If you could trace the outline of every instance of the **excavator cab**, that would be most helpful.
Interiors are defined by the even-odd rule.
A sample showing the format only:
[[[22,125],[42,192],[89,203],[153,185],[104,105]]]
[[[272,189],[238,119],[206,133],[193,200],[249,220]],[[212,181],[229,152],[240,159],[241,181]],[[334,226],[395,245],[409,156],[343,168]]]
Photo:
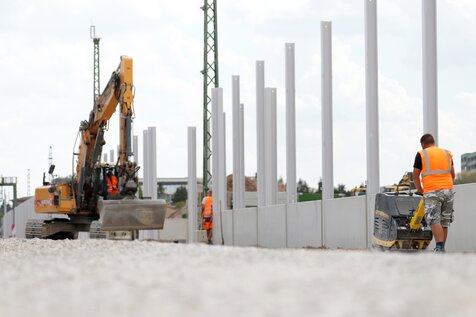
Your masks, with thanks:
[[[136,198],[137,187],[136,180],[132,180],[127,177],[127,167],[105,165],[101,167],[100,190],[98,193],[99,198],[97,204],[100,217],[99,222],[103,231],[124,231],[154,229],[162,229],[165,220],[166,208],[166,204],[165,200],[140,200]],[[111,190],[111,179],[117,179],[117,190]],[[129,168],[135,169],[135,165],[132,164]],[[136,169],[133,174],[136,174]]]

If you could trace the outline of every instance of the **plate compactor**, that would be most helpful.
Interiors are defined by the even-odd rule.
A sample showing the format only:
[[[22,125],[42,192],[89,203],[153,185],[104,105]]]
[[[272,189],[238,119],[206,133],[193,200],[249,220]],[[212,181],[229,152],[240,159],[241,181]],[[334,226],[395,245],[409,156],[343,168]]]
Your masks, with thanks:
[[[410,191],[406,192],[380,193],[376,195],[374,223],[373,246],[378,249],[385,250],[423,250],[427,248],[433,238],[431,230],[426,224],[424,217],[424,206],[422,196]]]

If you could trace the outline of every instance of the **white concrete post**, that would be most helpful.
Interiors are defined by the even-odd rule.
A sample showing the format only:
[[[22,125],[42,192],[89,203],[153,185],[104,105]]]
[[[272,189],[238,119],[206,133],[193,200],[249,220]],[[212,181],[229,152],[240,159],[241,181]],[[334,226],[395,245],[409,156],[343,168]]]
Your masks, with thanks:
[[[277,125],[277,113],[276,108],[277,100],[277,96],[276,88],[265,88],[265,105],[264,103],[265,133],[264,147],[265,149],[265,184],[266,198],[265,202],[267,206],[277,204]]]
[[[148,130],[143,130],[143,196],[146,197],[150,197],[150,186],[149,177],[150,173],[149,160],[149,153],[148,155],[149,147],[148,134]]]
[[[221,156],[220,151],[221,146],[220,137],[223,114],[223,88],[212,88],[212,151],[213,155],[212,160],[212,188],[213,206],[212,204],[213,212],[213,243],[217,244],[221,244],[221,228],[220,205],[221,194],[220,193],[220,176],[221,174],[220,167],[224,165],[220,163]]]
[[[285,43],[285,78],[286,100],[286,180],[287,202],[292,203],[297,202],[297,192],[296,169],[296,130],[295,123],[296,125],[295,112],[295,48],[294,43]]]
[[[104,163],[108,163],[108,157],[107,153],[103,153],[103,161]]]
[[[198,196],[197,198],[197,174],[196,167],[197,163],[196,150],[196,127],[188,127],[188,182],[187,186],[188,198],[187,204],[188,216],[188,243],[196,242],[195,239],[195,232],[198,230],[197,225],[198,214],[197,205]]]
[[[157,145],[156,138],[156,127],[148,127],[149,152],[150,158],[149,157],[150,171],[150,188],[151,192],[150,193],[151,199],[158,199],[157,190],[157,152],[156,143]]]
[[[134,162],[138,165],[139,156],[138,149],[139,148],[138,141],[138,137],[139,136],[135,135],[133,137],[133,148]]]
[[[264,134],[264,106],[265,76],[264,67],[265,69],[264,61],[256,61],[256,104],[257,114],[256,118],[257,122],[257,184],[258,206],[265,206],[266,202],[265,181],[265,157]]]
[[[227,209],[227,186],[226,163],[226,113],[222,112],[221,120],[220,125],[221,123],[220,130],[220,155],[219,159],[220,167],[220,183],[219,181],[220,189],[219,189],[221,208],[221,212]]]
[[[115,164],[115,160],[114,151],[112,148],[110,151],[110,162],[114,164]]]
[[[241,184],[238,186],[239,190],[239,195],[241,203],[239,208],[245,208],[245,199],[246,183],[244,163],[245,162],[244,151],[244,104],[240,104],[239,118],[240,132],[240,141],[239,139],[240,149],[239,151],[240,155],[240,174]]]
[[[322,21],[321,25],[321,101],[322,113],[321,117],[322,123],[322,193],[322,199],[330,199],[334,198],[333,162],[333,114],[332,83],[332,23],[329,21]]]
[[[435,139],[435,142],[438,143],[438,94],[437,71],[437,31],[436,0],[422,0],[422,37],[423,43],[422,48],[423,54],[422,58],[423,70],[423,121],[424,119],[423,130],[424,133],[431,133]]]
[[[367,151],[367,194],[377,194],[379,191],[379,130],[378,99],[378,58],[377,35],[377,0],[365,0],[365,44],[366,66],[366,129]]]
[[[240,116],[241,109],[240,100],[240,80],[239,76],[232,76],[232,98],[233,120],[233,209],[239,209],[244,207],[244,192],[241,188],[244,187],[243,157],[242,148],[241,114]]]

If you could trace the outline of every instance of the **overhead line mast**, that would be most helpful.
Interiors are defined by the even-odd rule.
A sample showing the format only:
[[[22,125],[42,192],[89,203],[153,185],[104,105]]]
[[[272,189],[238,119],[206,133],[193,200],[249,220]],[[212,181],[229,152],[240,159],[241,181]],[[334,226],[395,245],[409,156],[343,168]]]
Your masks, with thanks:
[[[210,187],[211,176],[210,163],[212,155],[211,144],[211,138],[212,138],[210,126],[211,120],[211,87],[219,87],[218,56],[218,43],[217,20],[217,0],[204,0],[204,6],[200,8],[204,11],[204,66],[202,71],[203,77],[203,190],[205,195]]]
[[[95,103],[97,99],[100,94],[100,77],[99,56],[99,44],[100,38],[96,36],[95,31],[95,26],[93,25],[91,26],[90,27],[90,37],[93,41],[94,47],[93,57],[94,55],[93,66],[93,102]]]

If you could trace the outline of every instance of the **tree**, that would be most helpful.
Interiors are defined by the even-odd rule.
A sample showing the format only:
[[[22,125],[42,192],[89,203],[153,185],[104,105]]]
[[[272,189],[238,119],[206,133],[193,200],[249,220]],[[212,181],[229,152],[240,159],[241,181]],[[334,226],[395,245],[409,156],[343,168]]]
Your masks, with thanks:
[[[310,189],[306,181],[299,179],[298,183],[297,184],[297,192],[300,193],[309,193],[310,191]]]
[[[464,171],[458,174],[457,175],[455,179],[455,184],[459,184],[476,183],[476,172],[470,172]]]
[[[188,195],[187,190],[184,186],[181,186],[177,188],[171,199],[174,204],[178,202],[185,202],[187,199]]]
[[[345,185],[343,184],[337,184],[339,185],[335,188],[335,192],[338,193],[346,194],[344,193],[346,192]]]
[[[159,196],[163,194],[164,194],[165,190],[164,185],[161,183],[160,182],[157,189],[158,193]]]

